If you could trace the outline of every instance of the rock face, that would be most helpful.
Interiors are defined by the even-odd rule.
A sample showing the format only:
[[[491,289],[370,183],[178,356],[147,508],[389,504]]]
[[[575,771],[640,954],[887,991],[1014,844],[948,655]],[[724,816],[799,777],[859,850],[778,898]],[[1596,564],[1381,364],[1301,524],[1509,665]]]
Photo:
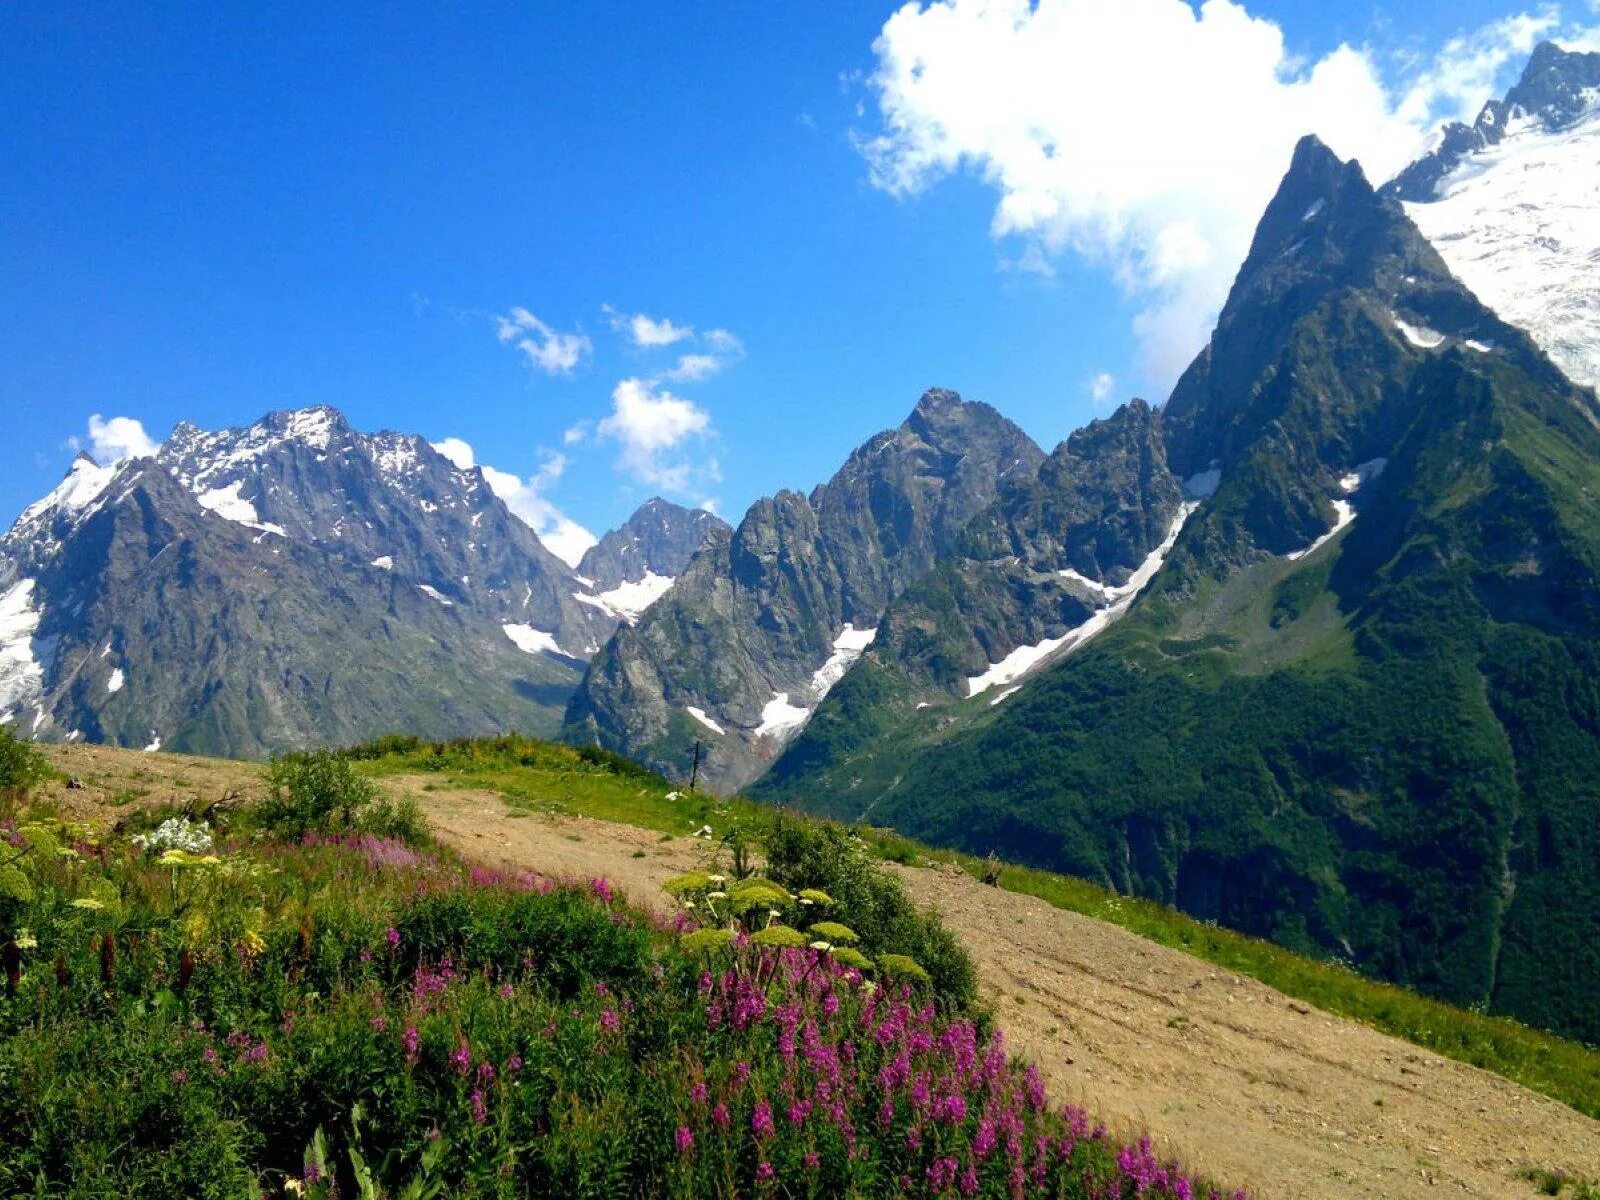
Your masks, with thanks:
[[[737,788],[764,769],[869,640],[891,598],[928,570],[1007,481],[1031,478],[1043,456],[1026,435],[992,409],[938,389],[926,392],[904,424],[878,435],[856,450],[833,478],[807,495],[786,491],[755,503],[735,530],[714,532],[668,593],[632,627],[621,629],[594,661],[566,716],[570,737],[600,742],[681,778],[689,776],[696,741],[703,743],[701,780],[720,789]]]
[[[478,467],[458,468],[419,436],[391,433],[365,434],[353,430],[336,410],[324,407],[271,414],[247,428],[208,433],[185,422],[177,426],[156,457],[209,511],[263,535],[312,544],[354,567],[387,570],[454,603],[506,622],[525,624],[546,634],[570,657],[585,658],[615,627],[615,619],[574,597],[582,589],[575,576],[492,492]]]
[[[1594,199],[1600,184],[1600,53],[1571,53],[1546,42],[1535,50],[1521,79],[1502,100],[1489,100],[1472,126],[1454,123],[1445,128],[1439,146],[1389,183],[1384,192],[1406,202],[1409,215],[1443,255],[1451,270],[1502,317],[1527,331],[1572,380],[1600,387],[1600,233]]]
[[[442,736],[516,728],[554,733],[585,659],[609,636],[620,620],[492,493],[479,469],[458,469],[418,436],[358,433],[331,407],[274,413],[245,428],[211,432],[181,423],[155,457],[104,467],[81,457],[53,493],[29,508],[0,542],[0,717],[39,735],[246,755],[317,743],[339,743],[399,727]]]
[[[591,580],[601,590],[613,589],[625,583],[638,583],[652,576],[672,579],[680,575],[696,551],[714,531],[728,531],[728,524],[713,513],[700,509],[689,509],[657,497],[641,505],[623,525],[605,535],[583,555],[577,574]]]
[[[1031,485],[1007,490],[968,527],[957,552],[892,602],[872,643],[754,794],[1076,873],[1406,984],[1592,1040],[1600,1031],[1600,803],[1585,782],[1600,771],[1600,600],[1600,417],[1592,392],[1573,386],[1533,341],[1464,288],[1395,200],[1378,195],[1356,169],[1308,138],[1267,210],[1214,334],[1158,416],[1133,405],[1059,449]],[[1170,519],[1194,506],[1124,618],[1052,649],[1108,583],[1115,586]]]
[[[582,559],[577,570],[583,589],[575,598],[617,621],[634,624],[642,613],[665,594],[701,546],[712,534],[729,532],[728,524],[708,511],[688,509],[655,497],[640,507],[621,527],[606,534]]]
[[[24,646],[36,669],[29,688],[6,695],[6,718],[36,736],[245,756],[316,743],[343,743],[393,729],[418,728],[444,736],[511,728],[550,728],[577,675],[573,663],[519,651],[494,621],[463,605],[441,603],[395,572],[350,564],[310,541],[257,531],[209,511],[157,461],[142,458],[106,470],[103,488],[75,510],[58,509],[47,523],[56,542],[53,552],[11,559],[1,591],[24,594],[33,623]]]

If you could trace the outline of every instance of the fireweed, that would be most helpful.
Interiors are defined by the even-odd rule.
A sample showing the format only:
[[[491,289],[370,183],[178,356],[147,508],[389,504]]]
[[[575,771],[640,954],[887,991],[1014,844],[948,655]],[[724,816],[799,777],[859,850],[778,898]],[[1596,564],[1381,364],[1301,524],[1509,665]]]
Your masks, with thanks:
[[[96,845],[40,822],[14,824],[18,873],[0,903],[18,979],[0,1005],[0,1074],[10,1086],[0,1121],[0,1191],[52,1195],[335,1195],[786,1196],[1189,1197],[1215,1194],[1140,1144],[1119,1145],[1079,1109],[1051,1110],[1039,1078],[962,1012],[933,1004],[925,981],[875,981],[826,952],[806,947],[762,948],[742,931],[708,958],[683,950],[677,923],[628,908],[603,880],[562,881],[467,866],[443,852],[352,835],[236,845],[220,830],[210,860],[165,865],[123,841]]]

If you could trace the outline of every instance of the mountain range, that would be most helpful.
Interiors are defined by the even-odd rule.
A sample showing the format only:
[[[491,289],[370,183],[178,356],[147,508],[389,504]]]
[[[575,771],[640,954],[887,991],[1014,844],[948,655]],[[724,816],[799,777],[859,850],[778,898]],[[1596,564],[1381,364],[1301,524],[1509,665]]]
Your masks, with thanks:
[[[57,489],[26,510],[0,543],[0,718],[39,736],[247,756],[407,728],[445,737],[516,728],[553,734],[589,655],[658,596],[719,519],[656,500],[646,504],[584,560],[589,576],[559,560],[493,492],[478,467],[459,468],[418,436],[354,431],[331,407],[270,414],[247,428],[209,432],[181,423],[154,456],[103,467],[81,455]]]
[[[1072,872],[1420,989],[1595,1041],[1600,1032],[1600,687],[1600,291],[1593,201],[1600,134],[1600,57],[1541,45],[1514,89],[1381,188],[1312,137],[1298,144],[1209,340],[1160,407],[1135,399],[1046,453],[992,407],[930,388],[901,425],[868,438],[825,484],[760,499],[733,528],[711,515],[652,500],[571,568],[547,551],[473,468],[459,468],[419,437],[354,432],[332,408],[273,414],[239,431],[177,427],[155,456],[103,467],[85,458],[0,541],[0,718],[34,735],[251,755],[403,728],[438,737],[515,727],[600,744],[682,779]]]

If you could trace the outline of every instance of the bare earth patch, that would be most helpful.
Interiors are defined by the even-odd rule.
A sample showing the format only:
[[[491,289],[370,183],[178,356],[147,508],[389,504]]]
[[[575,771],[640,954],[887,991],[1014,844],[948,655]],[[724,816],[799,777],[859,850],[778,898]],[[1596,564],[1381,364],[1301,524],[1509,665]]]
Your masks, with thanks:
[[[976,958],[985,991],[1014,1048],[1040,1064],[1056,1100],[1078,1102],[1122,1131],[1149,1129],[1163,1150],[1230,1184],[1247,1186],[1263,1200],[1344,1200],[1452,1195],[1531,1198],[1539,1194],[1518,1172],[1529,1165],[1600,1178],[1600,1123],[1513,1083],[1307,1006],[1265,986],[1101,922],[980,884],[958,870],[895,868],[917,902],[936,909]],[[386,779],[389,790],[415,796],[444,840],[478,861],[574,877],[605,875],[637,902],[664,906],[663,880],[704,864],[707,848],[694,840],[591,819],[514,812],[491,791],[427,790],[424,776]],[[261,787],[259,766],[72,746],[51,751],[59,769],[81,776],[86,787],[57,795],[86,810],[142,788],[145,803]]]

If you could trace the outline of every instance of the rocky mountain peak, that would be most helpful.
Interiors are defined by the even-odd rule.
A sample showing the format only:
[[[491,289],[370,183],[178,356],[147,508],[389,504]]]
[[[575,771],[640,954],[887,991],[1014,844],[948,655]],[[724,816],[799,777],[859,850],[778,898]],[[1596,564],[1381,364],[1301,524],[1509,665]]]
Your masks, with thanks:
[[[602,592],[650,580],[660,592],[681,572],[712,531],[727,528],[727,524],[714,514],[702,509],[690,509],[655,496],[639,507],[621,526],[611,531],[585,553],[576,572]]]
[[[1444,182],[1468,157],[1501,144],[1508,137],[1532,128],[1549,133],[1564,131],[1600,109],[1600,52],[1573,52],[1546,40],[1535,49],[1519,81],[1500,99],[1488,99],[1472,125],[1452,121],[1441,128],[1437,146],[1397,175],[1383,190],[1406,202],[1427,203],[1439,198]]]
[[[1300,251],[1311,248],[1314,256],[1323,246],[1336,246],[1342,239],[1331,227],[1365,219],[1377,206],[1376,196],[1357,160],[1343,161],[1315,135],[1306,135],[1296,145],[1289,168],[1258,225],[1253,242],[1239,276],[1241,282],[1270,261],[1296,256]]]
[[[1535,48],[1520,80],[1507,94],[1504,103],[1512,116],[1527,114],[1535,117],[1549,130],[1561,130],[1594,109],[1600,97],[1596,93],[1600,86],[1600,52],[1580,52],[1568,51],[1552,42],[1545,41]]]

